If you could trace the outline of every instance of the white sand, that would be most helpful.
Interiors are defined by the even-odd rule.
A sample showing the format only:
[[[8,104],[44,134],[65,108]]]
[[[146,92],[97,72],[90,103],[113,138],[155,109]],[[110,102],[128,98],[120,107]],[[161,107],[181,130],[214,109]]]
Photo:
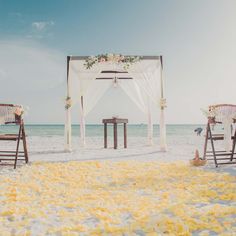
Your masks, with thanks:
[[[158,144],[160,140],[154,139],[154,146],[148,146],[146,138],[140,137],[130,137],[128,140],[128,148],[124,150],[122,137],[119,137],[118,144],[119,146],[117,150],[113,150],[113,141],[112,137],[108,137],[108,149],[103,149],[103,138],[99,137],[88,137],[86,141],[86,146],[84,149],[80,144],[80,140],[78,137],[74,137],[72,141],[72,153],[64,153],[64,139],[59,136],[47,137],[43,138],[35,137],[29,138],[30,158],[31,161],[55,161],[84,160],[90,160],[97,159],[101,160],[106,159],[143,159],[148,160],[157,159],[161,161],[187,160],[193,158],[195,149],[201,150],[203,146],[201,138],[195,136],[190,138],[188,137],[175,136],[177,135],[168,138],[168,152],[160,152]]]
[[[30,162],[47,161],[57,161],[61,162],[75,160],[79,161],[90,160],[125,160],[130,159],[147,161],[158,160],[162,162],[180,161],[186,161],[186,162],[194,157],[195,150],[198,149],[201,156],[203,154],[204,138],[203,136],[197,136],[193,134],[188,136],[174,135],[169,135],[167,140],[168,144],[168,148],[167,152],[160,152],[158,144],[160,139],[154,137],[154,146],[147,146],[147,139],[144,137],[128,137],[128,148],[124,150],[123,143],[123,137],[119,137],[118,142],[118,150],[113,150],[113,137],[108,137],[108,149],[103,148],[103,137],[87,137],[86,141],[87,143],[85,148],[80,145],[80,140],[77,136],[72,138],[72,152],[64,152],[64,137],[60,136],[52,136],[38,137],[36,136],[28,137],[29,158]],[[213,162],[208,162],[207,167],[216,171],[227,171],[236,176],[236,165],[224,165],[216,169]],[[11,145],[13,143],[0,142],[0,148],[2,148]],[[0,172],[3,171],[1,167]]]

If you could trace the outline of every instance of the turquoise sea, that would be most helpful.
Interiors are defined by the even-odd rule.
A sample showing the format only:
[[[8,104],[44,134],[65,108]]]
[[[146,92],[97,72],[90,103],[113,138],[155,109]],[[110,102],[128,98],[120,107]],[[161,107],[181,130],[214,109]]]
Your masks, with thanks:
[[[39,124],[26,124],[25,127],[28,136],[64,136],[64,125]],[[167,125],[167,136],[174,135],[181,135],[186,136],[194,134],[194,129],[200,127],[204,129],[206,125],[198,124],[174,125],[170,124],[172,125]],[[129,137],[135,137],[137,136],[142,137],[146,137],[147,133],[147,125],[141,124],[129,124],[127,128],[128,133]],[[103,125],[86,125],[86,136],[91,137],[96,137],[103,136]],[[6,133],[15,131],[17,127],[10,125],[2,125],[0,128],[0,133]],[[80,125],[72,125],[72,136],[80,136]],[[154,125],[154,136],[158,136],[159,132],[159,125]],[[118,125],[118,134],[123,135],[122,125]],[[108,125],[108,135],[112,135],[112,127]]]

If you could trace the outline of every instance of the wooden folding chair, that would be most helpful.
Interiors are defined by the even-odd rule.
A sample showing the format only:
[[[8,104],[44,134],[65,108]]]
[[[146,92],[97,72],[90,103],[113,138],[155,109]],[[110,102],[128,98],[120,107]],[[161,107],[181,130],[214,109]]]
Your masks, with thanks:
[[[18,105],[8,104],[0,104],[0,124],[3,125],[16,125],[17,127],[17,133],[0,134],[0,141],[14,141],[16,142],[16,146],[14,150],[0,150],[0,165],[13,165],[15,170],[17,163],[18,160],[24,160],[27,164],[28,162],[28,155],[27,148],[26,137],[23,118],[22,117],[22,111],[23,113],[22,107]],[[23,151],[19,150],[21,140],[22,140],[23,146]],[[13,160],[13,164],[11,163]]]
[[[216,167],[218,167],[218,165],[229,164],[236,164],[234,154],[236,154],[235,152],[236,138],[236,128],[235,131],[232,128],[232,124],[236,122],[236,105],[226,104],[218,104],[220,105],[209,106],[209,111],[212,111],[213,108],[215,113],[214,117],[208,117],[208,120],[206,128],[206,132],[204,148],[204,153],[203,157],[204,159],[213,160],[214,162]],[[216,141],[221,141],[225,139],[225,135],[222,133],[216,133],[213,131],[217,130],[217,126],[221,125],[221,127],[224,119],[227,116],[228,119],[232,121],[231,124],[231,137],[232,143],[231,150],[216,150],[215,140]],[[209,152],[208,147],[208,141],[210,141],[211,146],[211,150]]]

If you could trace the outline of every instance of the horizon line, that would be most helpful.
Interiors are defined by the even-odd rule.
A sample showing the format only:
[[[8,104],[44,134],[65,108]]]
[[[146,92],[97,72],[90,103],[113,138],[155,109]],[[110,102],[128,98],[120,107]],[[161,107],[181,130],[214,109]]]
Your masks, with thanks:
[[[63,126],[66,124],[62,123],[25,123],[25,125],[56,125],[60,126],[58,125],[63,125]],[[168,123],[165,125],[207,125],[204,123]],[[129,123],[126,125],[148,125],[145,123]],[[99,125],[103,126],[103,124],[101,123],[88,123],[85,125]],[[81,124],[77,123],[74,123],[70,125],[78,125],[78,126]],[[158,123],[154,123],[153,125],[159,125]]]

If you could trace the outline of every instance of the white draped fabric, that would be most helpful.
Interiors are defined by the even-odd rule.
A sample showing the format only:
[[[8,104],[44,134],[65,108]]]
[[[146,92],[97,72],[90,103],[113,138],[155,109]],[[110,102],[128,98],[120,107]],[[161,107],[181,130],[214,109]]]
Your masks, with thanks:
[[[236,119],[236,106],[234,105],[219,105],[214,107],[215,118],[217,122],[222,122],[223,126],[224,142],[225,149],[226,151],[230,151],[232,147],[232,143],[231,136],[233,135],[232,124],[234,119]]]
[[[161,72],[160,74],[161,68],[161,63],[158,59],[158,61],[152,61],[152,64],[148,61],[142,62],[138,62],[132,66],[129,70],[129,72],[135,80],[143,92],[144,93],[151,99],[153,103],[159,106],[160,102],[161,86],[160,87],[161,76]]]
[[[93,108],[91,106],[94,101],[93,97],[92,97],[88,99],[88,95],[90,95],[89,91],[91,91],[91,88],[94,88],[94,83],[97,76],[101,71],[102,70],[101,66],[99,66],[95,65],[91,70],[85,71],[84,68],[84,61],[74,61],[72,60],[69,65],[69,72],[70,70],[69,76],[71,85],[70,87],[72,102],[73,105],[79,103],[80,121],[80,133],[82,145],[84,146],[86,145],[85,138],[85,117],[89,110]]]
[[[85,118],[88,113],[93,109],[102,96],[112,85],[112,81],[110,80],[106,81],[102,80],[95,81],[97,80],[93,80],[93,81],[87,89],[83,96],[83,110],[82,108],[81,110],[82,106],[80,106],[80,114],[81,120],[80,125],[81,129],[81,135],[82,145],[84,146],[86,145],[85,138]]]
[[[79,102],[80,106],[80,118],[81,116],[80,124],[82,145],[85,145],[85,117],[94,107],[102,96],[114,83],[114,79],[109,79],[111,78],[120,77],[118,78],[124,77],[124,79],[118,79],[118,86],[124,91],[143,113],[147,114],[148,134],[148,143],[152,145],[153,139],[153,129],[152,108],[154,104],[156,108],[160,106],[161,92],[161,69],[162,71],[160,59],[142,60],[131,65],[128,70],[125,71],[122,64],[117,64],[108,62],[100,63],[93,65],[91,69],[86,69],[84,65],[85,61],[83,60],[73,60],[70,61],[69,68],[69,74],[67,96],[71,97],[72,101],[72,106]],[[71,133],[70,112],[71,108],[67,109],[65,130],[66,136],[66,149],[69,150],[71,145]],[[161,150],[165,151],[166,143],[164,117],[164,109],[161,113],[162,122],[160,123],[161,141]],[[100,73],[103,71],[121,71],[126,73]],[[102,78],[103,79],[97,79],[95,78]]]
[[[148,135],[149,143],[152,143],[153,131],[152,119],[151,110],[150,100],[157,106],[161,108],[160,113],[160,150],[165,152],[167,148],[166,141],[166,128],[164,116],[164,107],[161,107],[161,101],[163,97],[163,83],[161,61],[159,60],[151,63],[148,61],[143,62],[139,62],[132,66],[129,72],[137,83],[141,89],[143,93],[145,93],[147,97],[147,104],[146,104],[148,119]]]
[[[71,108],[70,106],[67,110],[66,108],[65,126],[65,150],[67,151],[71,151],[71,137],[72,133],[71,132]],[[71,95],[71,85],[70,70],[68,71],[67,84],[67,97],[70,97]]]
[[[152,119],[151,106],[151,102],[149,97],[140,87],[136,81],[136,79],[128,80],[121,80],[119,81],[119,85],[133,102],[134,102],[141,111],[147,115],[148,133],[148,144],[151,145],[153,144],[153,128]]]

